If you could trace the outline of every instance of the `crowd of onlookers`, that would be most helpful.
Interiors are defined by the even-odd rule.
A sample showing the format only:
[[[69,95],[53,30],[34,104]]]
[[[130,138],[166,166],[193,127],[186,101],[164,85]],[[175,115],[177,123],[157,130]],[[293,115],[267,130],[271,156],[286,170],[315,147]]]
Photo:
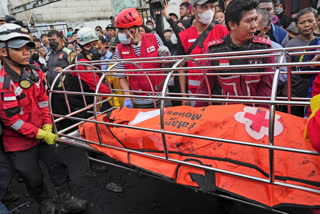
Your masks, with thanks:
[[[211,1],[200,0],[182,1],[179,14],[167,12],[169,4],[164,0],[163,9],[151,11],[152,18],[143,21],[137,10],[133,8],[121,11],[115,18],[110,17],[111,24],[104,26],[96,26],[94,30],[86,27],[79,29],[67,28],[67,35],[51,26],[48,34],[43,34],[38,38],[33,35],[32,39],[34,44],[29,46],[31,52],[30,64],[35,64],[44,74],[47,88],[52,86],[54,90],[62,90],[62,86],[69,91],[77,91],[92,92],[96,90],[95,80],[101,78],[95,74],[83,72],[78,76],[74,74],[66,75],[66,79],[61,79],[62,83],[58,81],[54,81],[59,72],[78,61],[88,63],[93,60],[125,59],[139,57],[159,57],[173,55],[182,55],[225,52],[230,51],[241,51],[262,49],[319,45],[320,27],[320,14],[319,10],[309,7],[295,13],[288,17],[285,12],[284,0],[236,0],[240,5],[236,5],[230,0]],[[263,77],[251,75],[248,83],[242,84],[243,79],[231,80],[223,77],[209,78],[213,93],[219,95],[270,96],[273,77],[267,75]],[[151,91],[147,83],[155,84],[155,91],[160,92],[163,86],[163,77],[151,77],[149,82],[144,79],[135,78],[127,78],[127,74],[119,72],[113,75],[109,75],[107,79],[114,89],[122,89],[124,95],[130,95],[129,89],[133,90],[135,95],[139,91]],[[200,71],[178,71],[181,73],[188,72],[192,75],[175,77],[169,85],[169,91],[181,93],[182,97],[195,97],[197,93],[207,94],[207,86],[203,85],[205,81],[201,76],[191,76]],[[310,75],[300,74],[292,76],[292,97],[312,98],[319,88],[312,88],[313,82],[317,80],[317,75]],[[151,99],[135,99],[115,97],[113,102],[105,102],[100,108],[101,112],[111,106],[135,108],[148,108],[159,107],[159,100]],[[73,173],[83,175],[85,171],[89,171],[87,152],[83,150],[74,150],[68,147],[60,146],[64,150],[68,151],[66,157],[84,162],[82,172],[75,163],[69,168],[74,169]],[[52,98],[52,109],[55,114],[64,115],[68,114],[64,96],[56,93]],[[81,96],[72,95],[69,101],[71,111],[77,111],[87,105],[93,103],[93,98],[86,97],[85,102]],[[278,96],[288,96],[288,78],[287,74],[280,74]],[[286,57],[293,62],[302,62],[319,61],[318,55],[306,54],[305,55]],[[300,106],[292,108],[291,113],[297,116],[304,117],[310,115],[311,111]],[[180,105],[201,106],[206,103],[192,102],[185,100],[181,102],[173,101],[165,105]],[[235,65],[240,62],[230,59],[222,62],[216,60],[210,65],[217,66]],[[0,24],[13,23],[23,26],[19,21],[7,16],[0,19]],[[76,122],[65,119],[65,123],[56,124],[58,131],[67,128]],[[251,60],[262,63],[269,62],[274,63],[269,56],[266,62],[260,59],[242,59],[241,64],[251,64]],[[144,68],[163,68],[160,62],[140,65]],[[300,71],[317,70],[318,66],[308,67],[296,66],[293,70]],[[118,70],[135,68],[130,65],[119,64],[113,69]],[[105,80],[99,92],[106,94],[110,93]],[[89,118],[89,113],[80,112],[75,115],[84,118]],[[81,64],[77,69],[82,70],[89,70],[93,68]],[[99,70],[107,70],[110,64],[102,63]],[[83,88],[78,88],[78,77],[83,82]],[[196,63],[188,62],[188,67],[196,67]],[[287,72],[287,67],[282,67],[281,71]],[[278,110],[287,112],[286,107]],[[6,62],[13,61],[7,56]],[[220,72],[233,72],[230,70],[224,70]],[[10,48],[7,40],[6,49]],[[235,88],[229,87],[233,83]],[[162,26],[171,26],[166,29]],[[141,94],[150,96],[150,93]],[[243,90],[245,84],[247,88]]]

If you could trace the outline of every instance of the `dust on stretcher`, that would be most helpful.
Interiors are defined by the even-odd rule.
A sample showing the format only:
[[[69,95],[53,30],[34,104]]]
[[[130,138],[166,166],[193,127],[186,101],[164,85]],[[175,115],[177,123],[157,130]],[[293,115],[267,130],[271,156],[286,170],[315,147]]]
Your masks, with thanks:
[[[292,55],[311,54],[313,50],[305,52],[305,48],[314,49],[319,47],[305,47],[303,49],[295,48],[279,49],[276,55],[273,50],[253,51],[238,53],[207,55],[184,56],[163,58],[161,62],[174,63],[173,67],[160,69],[159,72],[167,71],[162,91],[155,92],[152,86],[151,98],[161,100],[161,109],[139,109],[115,108],[99,113],[97,108],[105,101],[99,101],[97,97],[102,96],[118,97],[147,98],[139,95],[99,94],[99,88],[103,79],[111,74],[107,72],[96,69],[84,71],[102,74],[101,79],[96,81],[97,89],[95,93],[59,91],[51,89],[49,99],[51,100],[54,93],[64,94],[67,101],[67,94],[76,94],[80,96],[94,96],[94,103],[74,112],[70,112],[70,105],[66,102],[69,111],[68,115],[53,114],[51,108],[52,117],[55,123],[68,118],[78,121],[73,127],[79,127],[77,131],[65,134],[66,130],[58,131],[61,140],[67,143],[72,141],[104,153],[108,156],[131,166],[139,168],[180,184],[198,188],[205,192],[218,193],[225,193],[229,196],[263,206],[276,209],[285,206],[299,206],[309,208],[320,208],[320,156],[304,138],[304,129],[308,120],[275,110],[275,107],[287,105],[289,110],[294,105],[307,106],[310,100],[292,97],[291,92],[291,76],[299,74],[289,68],[299,66],[310,66],[316,63],[282,63],[288,51]],[[217,58],[239,58],[264,57],[263,53],[280,58],[276,64],[256,64],[219,67],[219,69],[235,69],[234,73],[228,75],[265,75],[266,73],[241,72],[237,74],[237,69],[275,66],[271,97],[213,96],[209,90],[208,99],[202,98],[184,98],[177,95],[188,96],[187,94],[170,93],[167,89],[171,77],[185,75],[175,73],[176,71],[195,69],[201,71],[192,75],[203,75],[205,79],[210,75],[227,75],[224,73],[213,73],[207,74],[205,70],[215,69],[215,66],[200,66],[200,61]],[[130,63],[139,68],[126,75],[144,75],[151,82],[148,76],[157,75],[139,67],[139,63],[151,63],[158,59],[146,59],[115,61],[103,61],[91,62],[89,66],[93,68],[104,63],[114,63],[108,71],[118,64]],[[164,100],[181,100],[211,101],[218,103],[233,103],[233,105],[211,105],[207,107],[191,107],[187,106],[165,107]],[[280,74],[288,74],[288,97],[277,97],[278,80]],[[93,109],[94,116],[90,119],[76,118],[78,112]],[[191,68],[178,66],[187,61],[193,61],[200,67]],[[62,74],[82,71],[70,70],[71,66],[56,77],[56,81],[62,78]],[[270,109],[253,107],[255,103],[259,104],[270,105]],[[285,73],[280,70],[280,66],[286,66],[289,70]],[[307,75],[315,71],[305,71]]]

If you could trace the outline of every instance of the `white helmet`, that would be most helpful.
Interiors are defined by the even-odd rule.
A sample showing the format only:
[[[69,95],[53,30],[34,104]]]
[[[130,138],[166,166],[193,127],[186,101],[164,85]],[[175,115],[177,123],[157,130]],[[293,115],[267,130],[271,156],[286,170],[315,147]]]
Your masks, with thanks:
[[[16,24],[7,23],[0,26],[0,48],[2,48],[6,46],[10,48],[18,48],[22,47],[27,44],[28,45],[33,47],[35,46],[33,42],[31,40],[28,33],[28,29],[22,27]]]
[[[95,31],[87,27],[84,27],[80,29],[77,34],[77,39],[78,37],[79,41],[78,43],[81,45],[84,45],[94,41],[98,41],[99,40],[98,33]]]

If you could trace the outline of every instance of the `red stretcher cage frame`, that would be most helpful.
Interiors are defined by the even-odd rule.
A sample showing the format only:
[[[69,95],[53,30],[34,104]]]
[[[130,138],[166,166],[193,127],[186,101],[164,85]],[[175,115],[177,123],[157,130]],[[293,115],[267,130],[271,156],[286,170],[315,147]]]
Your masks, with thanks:
[[[289,114],[292,106],[308,106],[311,98],[292,97],[292,92],[291,88],[293,75],[302,74],[301,71],[291,71],[292,67],[302,66],[306,67],[320,64],[316,62],[283,62],[289,56],[310,55],[319,54],[318,50],[319,46],[308,46],[306,47],[301,47],[234,52],[212,54],[208,54],[177,56],[172,56],[157,58],[145,58],[118,60],[96,61],[91,61],[87,63],[79,62],[66,68],[58,74],[49,91],[49,104],[53,98],[53,94],[63,94],[67,105],[68,113],[67,115],[54,114],[50,105],[50,111],[56,132],[60,136],[59,141],[68,144],[96,151],[91,145],[92,144],[132,153],[147,157],[150,157],[184,165],[236,176],[261,182],[305,191],[315,193],[320,195],[320,190],[297,185],[288,184],[274,180],[274,151],[284,151],[308,155],[314,155],[319,156],[320,154],[314,151],[302,150],[291,148],[274,146],[275,116],[276,106],[287,106]],[[270,104],[269,129],[268,145],[255,144],[250,142],[246,142],[173,132],[165,131],[164,117],[165,101],[172,100],[180,101],[184,100],[193,101],[205,101],[217,103],[235,103],[258,104]],[[179,135],[192,138],[216,141],[232,144],[257,147],[263,148],[269,151],[269,178],[265,179],[215,168],[169,158],[166,142],[166,135]],[[274,75],[271,96],[267,97],[228,96],[218,95],[213,95],[208,87],[209,94],[205,95],[197,94],[192,97],[187,94],[169,92],[168,89],[170,79],[176,76],[202,75],[208,83],[208,76],[211,75],[217,76],[222,75],[265,75],[270,74]],[[160,118],[161,130],[157,130],[126,125],[98,121],[97,117],[118,108],[114,107],[103,112],[99,112],[99,107],[105,102],[113,101],[114,97],[127,97],[139,99],[147,99],[161,100],[160,111]],[[159,133],[162,135],[162,141],[164,149],[164,156],[160,156],[139,151],[102,144],[98,123],[116,127],[121,127]],[[122,73],[125,72],[129,76],[146,76],[153,91],[129,91],[136,93],[131,95],[115,94],[116,91],[124,91],[119,89],[112,89],[110,84],[106,79],[107,76],[118,72]],[[278,62],[267,64],[234,65],[222,66],[202,66],[203,62],[210,60],[264,58],[267,57],[278,57]],[[78,131],[69,132],[74,128],[86,122],[95,123],[97,133],[99,141],[95,142],[87,140],[80,136]],[[100,80],[94,78],[98,89],[93,93],[84,92],[80,77],[80,72],[92,73],[96,73],[100,75]],[[84,103],[85,107],[72,113],[67,97],[69,95],[81,95],[85,101],[85,96],[93,96],[95,101],[91,104]],[[63,81],[65,75],[70,72],[77,73],[81,91],[77,92],[73,91],[66,91]],[[285,212],[256,203],[228,195],[210,192],[212,194],[224,198],[271,210],[277,213],[285,213]],[[288,78],[288,97],[278,97],[277,93],[279,78],[280,74],[286,74]],[[153,75],[161,75],[166,77],[163,83],[163,88],[161,92],[156,92],[153,87],[149,77]],[[79,122],[63,130],[56,130],[56,123],[65,119],[71,119]],[[274,67],[276,72],[237,72],[238,69],[249,68],[265,68],[268,67]],[[155,62],[164,64],[163,68],[155,69],[143,69],[138,63],[153,63]],[[103,80],[106,80],[108,86],[112,94],[104,94],[98,93]],[[134,167],[114,164],[92,158],[89,159],[130,170],[141,170]],[[91,118],[85,119],[74,116],[83,111],[90,111],[93,115]],[[128,64],[134,65],[136,69],[113,70],[119,64],[123,65]],[[220,70],[233,69],[234,73],[206,73],[207,70],[213,70],[218,68]],[[77,70],[77,65],[83,65],[93,69],[83,71]],[[188,67],[184,64],[190,60],[196,63],[198,67]],[[190,70],[197,70],[202,71],[199,73],[180,73],[177,71],[187,71]],[[62,90],[54,90],[54,87],[58,82],[62,82]],[[98,67],[107,64],[113,64],[106,70],[100,70]],[[303,74],[316,74],[320,71],[309,70],[303,72]],[[166,178],[147,172],[147,174],[167,180]],[[99,99],[100,96],[107,96],[110,98],[103,100]],[[281,71],[281,67],[287,67],[287,72]],[[145,93],[151,94],[149,96],[139,95]]]

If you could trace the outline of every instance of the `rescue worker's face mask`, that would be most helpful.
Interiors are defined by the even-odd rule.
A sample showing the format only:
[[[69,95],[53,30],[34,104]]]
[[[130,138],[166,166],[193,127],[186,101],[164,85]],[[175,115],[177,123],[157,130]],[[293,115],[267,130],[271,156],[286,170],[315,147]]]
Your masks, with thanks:
[[[31,57],[33,61],[38,61],[39,59],[39,53],[33,53]]]
[[[206,25],[211,23],[213,19],[214,15],[214,12],[210,9],[202,13],[198,13],[197,15],[199,16],[199,20],[201,23]]]
[[[59,42],[53,41],[52,40],[49,44],[51,49],[54,51],[58,48],[59,44]]]
[[[89,51],[88,54],[90,57],[87,57],[91,60],[100,60],[101,56],[100,54],[99,56],[98,50],[99,49],[97,49],[93,46],[92,46]]]
[[[281,8],[275,8],[275,13],[276,15],[280,15],[283,11],[283,9]]]
[[[153,26],[151,25],[147,25],[147,29],[148,28],[151,30],[153,30]]]
[[[129,38],[128,40],[127,35],[127,33],[118,33],[118,38],[120,42],[121,43],[125,45],[129,45],[131,43],[131,39]]]

